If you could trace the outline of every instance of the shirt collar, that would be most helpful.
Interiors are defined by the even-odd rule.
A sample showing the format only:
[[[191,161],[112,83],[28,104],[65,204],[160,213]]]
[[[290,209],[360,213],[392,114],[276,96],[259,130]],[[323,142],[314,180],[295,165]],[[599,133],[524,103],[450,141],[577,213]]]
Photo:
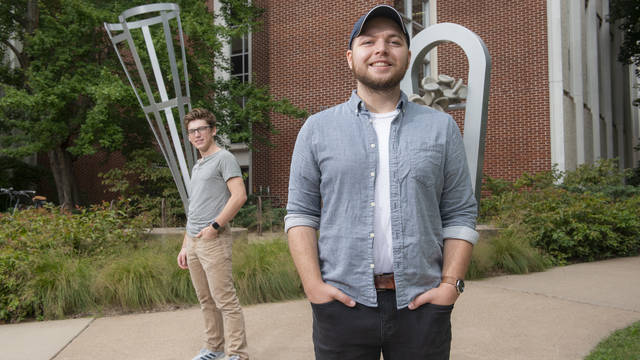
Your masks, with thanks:
[[[358,115],[362,112],[368,112],[368,111],[364,102],[357,94],[356,90],[353,90],[350,98],[347,103],[348,103],[349,108],[353,110],[356,115]],[[408,102],[408,98],[405,93],[401,91],[401,95],[396,108],[402,112],[406,111],[407,104]]]

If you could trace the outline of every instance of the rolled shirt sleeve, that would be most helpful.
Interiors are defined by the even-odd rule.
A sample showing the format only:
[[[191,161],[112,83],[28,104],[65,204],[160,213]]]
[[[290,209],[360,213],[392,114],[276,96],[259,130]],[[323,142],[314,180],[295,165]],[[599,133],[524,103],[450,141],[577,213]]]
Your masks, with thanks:
[[[440,204],[440,210],[442,221],[443,239],[452,238],[464,240],[474,244],[478,242],[479,234],[475,229],[477,214],[477,203],[472,188],[463,141],[460,131],[454,120],[450,118],[449,120],[445,162],[444,167],[444,175],[445,179]]]
[[[313,150],[314,145],[313,140],[313,116],[305,122],[298,135],[292,157],[288,192],[287,215],[285,218],[285,233],[291,228],[297,226],[308,226],[318,230],[320,223],[321,202],[320,187],[320,171],[317,164]]]
[[[318,230],[320,226],[320,217],[310,215],[300,214],[287,214],[285,217],[285,228],[284,230],[286,234],[289,229],[298,226],[304,226],[313,228]]]

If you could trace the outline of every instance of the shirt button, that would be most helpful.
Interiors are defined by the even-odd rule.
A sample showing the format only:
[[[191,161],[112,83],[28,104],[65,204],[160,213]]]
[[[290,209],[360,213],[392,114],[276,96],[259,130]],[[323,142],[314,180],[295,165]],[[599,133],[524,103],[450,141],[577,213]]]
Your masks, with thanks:
[[[375,207],[375,202],[371,202],[370,205],[371,207]]]
[[[370,268],[374,269],[373,268],[376,266],[374,264],[370,264]]]
[[[372,177],[376,176],[375,175],[375,172],[371,172],[370,175]]]
[[[369,237],[370,235],[370,238],[374,238],[375,234],[374,236],[374,233],[370,233]]]
[[[372,147],[370,148],[375,148],[376,146],[375,142],[374,144],[373,142],[370,146]]]

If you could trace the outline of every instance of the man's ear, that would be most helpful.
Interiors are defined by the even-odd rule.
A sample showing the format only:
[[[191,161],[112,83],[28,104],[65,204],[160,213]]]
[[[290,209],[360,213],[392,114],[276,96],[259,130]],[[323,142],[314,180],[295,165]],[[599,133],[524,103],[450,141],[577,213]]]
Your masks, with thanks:
[[[352,57],[352,50],[347,50],[346,54],[348,65],[351,70],[353,70]]]

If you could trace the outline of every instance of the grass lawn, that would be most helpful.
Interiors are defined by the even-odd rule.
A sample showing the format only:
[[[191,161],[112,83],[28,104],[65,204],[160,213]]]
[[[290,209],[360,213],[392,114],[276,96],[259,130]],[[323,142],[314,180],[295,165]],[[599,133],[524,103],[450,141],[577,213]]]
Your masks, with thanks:
[[[600,342],[596,348],[584,359],[587,360],[623,360],[640,359],[640,321],[639,321],[626,328],[618,330],[613,333],[607,338]]]

